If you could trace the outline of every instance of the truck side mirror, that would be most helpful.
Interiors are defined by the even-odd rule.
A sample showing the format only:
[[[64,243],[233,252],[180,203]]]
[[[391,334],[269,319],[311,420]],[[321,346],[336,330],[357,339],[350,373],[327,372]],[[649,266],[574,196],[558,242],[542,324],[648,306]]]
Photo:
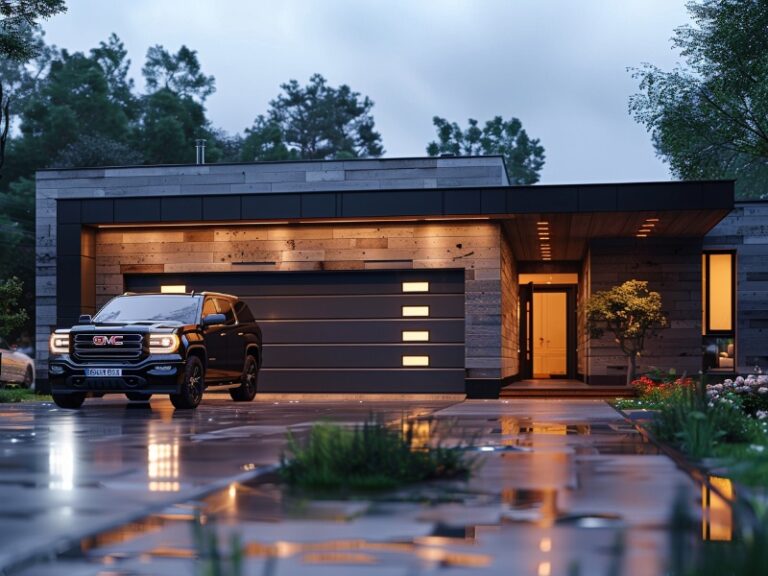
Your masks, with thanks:
[[[92,320],[92,316],[87,314],[84,314],[80,315],[78,320],[78,324],[91,324]]]
[[[210,314],[202,318],[202,322],[203,326],[207,326],[224,324],[226,321],[226,316],[223,314],[216,313],[218,314]]]

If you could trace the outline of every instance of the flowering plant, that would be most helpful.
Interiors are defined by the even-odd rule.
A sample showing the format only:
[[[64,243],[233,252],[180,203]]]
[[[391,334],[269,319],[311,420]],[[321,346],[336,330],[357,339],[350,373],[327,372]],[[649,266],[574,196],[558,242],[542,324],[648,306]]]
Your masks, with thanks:
[[[739,406],[745,412],[761,420],[768,420],[768,375],[750,375],[746,377],[739,376],[734,379],[726,379],[721,383],[707,385],[706,392],[710,406],[719,403],[727,403]]]

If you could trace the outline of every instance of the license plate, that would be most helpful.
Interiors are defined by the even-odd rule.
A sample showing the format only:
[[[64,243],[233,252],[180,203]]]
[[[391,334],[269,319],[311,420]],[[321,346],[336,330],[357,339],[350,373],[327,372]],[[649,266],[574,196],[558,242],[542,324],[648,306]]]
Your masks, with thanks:
[[[122,369],[110,368],[85,368],[85,377],[118,377],[122,376]]]

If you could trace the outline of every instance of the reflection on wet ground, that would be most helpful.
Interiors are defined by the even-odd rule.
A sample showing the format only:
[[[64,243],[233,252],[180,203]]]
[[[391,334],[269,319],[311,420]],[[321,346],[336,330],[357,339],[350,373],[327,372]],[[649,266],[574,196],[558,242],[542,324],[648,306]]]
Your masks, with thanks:
[[[728,503],[701,489],[604,403],[597,401],[543,400],[471,401],[451,406],[424,406],[408,411],[417,447],[437,444],[461,446],[477,459],[477,472],[470,480],[421,485],[381,496],[337,501],[312,499],[280,490],[274,473],[232,483],[201,499],[179,499],[156,514],[87,539],[54,562],[32,566],[22,572],[25,576],[62,574],[193,574],[196,554],[191,533],[197,509],[226,550],[234,534],[243,542],[245,574],[416,575],[451,569],[452,574],[526,574],[541,576],[578,573],[584,575],[620,574],[647,575],[663,574],[667,550],[667,519],[678,489],[685,491],[691,513],[702,517],[703,537],[728,538],[731,530]],[[99,486],[119,485],[124,476],[142,481],[133,488],[145,495],[174,494],[214,476],[230,475],[244,466],[274,462],[287,426],[299,433],[320,417],[349,422],[364,420],[370,409],[387,411],[387,420],[398,426],[404,407],[388,403],[356,410],[340,404],[276,407],[273,415],[255,403],[231,415],[231,405],[212,405],[180,426],[164,427],[163,407],[139,426],[147,445],[130,447],[141,452],[131,459],[135,472],[111,463],[106,454],[97,455],[91,442],[69,441],[63,422],[55,440],[70,448],[56,451],[57,465],[50,460],[48,482],[60,482],[59,492],[84,485],[82,450],[115,472],[111,481],[105,468]],[[72,432],[77,440],[85,430],[75,425]]]

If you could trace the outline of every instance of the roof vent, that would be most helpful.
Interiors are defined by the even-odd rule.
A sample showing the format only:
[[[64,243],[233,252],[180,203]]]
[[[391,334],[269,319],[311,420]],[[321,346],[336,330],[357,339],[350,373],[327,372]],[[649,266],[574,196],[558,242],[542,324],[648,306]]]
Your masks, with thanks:
[[[206,139],[195,139],[196,157],[196,164],[200,165],[205,164],[205,155]]]

